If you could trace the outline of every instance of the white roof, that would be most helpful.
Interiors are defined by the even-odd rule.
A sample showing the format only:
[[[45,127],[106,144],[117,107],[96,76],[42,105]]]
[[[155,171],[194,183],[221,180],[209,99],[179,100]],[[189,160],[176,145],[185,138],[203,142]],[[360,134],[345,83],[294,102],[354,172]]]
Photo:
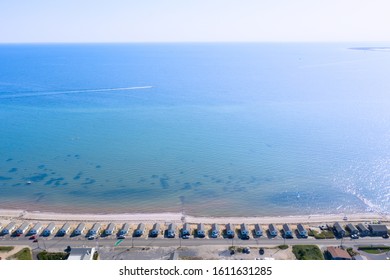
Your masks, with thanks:
[[[93,255],[95,251],[95,248],[72,248],[69,255],[68,260],[91,260],[93,259]]]

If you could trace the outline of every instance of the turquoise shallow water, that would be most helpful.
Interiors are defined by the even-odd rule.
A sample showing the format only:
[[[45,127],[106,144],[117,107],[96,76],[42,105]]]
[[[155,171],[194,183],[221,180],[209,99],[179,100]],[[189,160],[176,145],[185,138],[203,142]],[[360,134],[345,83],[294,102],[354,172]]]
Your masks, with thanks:
[[[290,215],[373,211],[390,213],[390,114],[388,109],[390,88],[387,75],[390,71],[390,52],[350,48],[362,45],[330,44],[124,44],[116,45],[0,45],[0,208],[25,208],[30,210],[103,213],[114,212],[182,212],[192,215],[227,216],[258,215]]]

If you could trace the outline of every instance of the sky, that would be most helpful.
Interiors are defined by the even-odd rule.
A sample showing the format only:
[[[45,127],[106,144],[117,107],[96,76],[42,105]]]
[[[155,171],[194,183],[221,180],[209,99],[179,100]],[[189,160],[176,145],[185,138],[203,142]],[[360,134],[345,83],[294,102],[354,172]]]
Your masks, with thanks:
[[[304,42],[365,41],[390,42],[390,0],[384,0],[55,0],[0,0],[0,43],[77,42]]]

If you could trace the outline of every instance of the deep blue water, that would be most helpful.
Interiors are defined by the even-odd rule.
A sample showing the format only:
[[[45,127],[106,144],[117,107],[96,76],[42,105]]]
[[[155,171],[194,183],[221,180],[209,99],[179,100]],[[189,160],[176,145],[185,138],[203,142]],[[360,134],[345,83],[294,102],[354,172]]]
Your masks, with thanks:
[[[77,212],[182,212],[192,215],[222,216],[339,213],[373,211],[390,213],[390,52],[385,49],[350,49],[354,47],[371,47],[366,44],[93,44],[81,45],[0,45],[0,208]]]

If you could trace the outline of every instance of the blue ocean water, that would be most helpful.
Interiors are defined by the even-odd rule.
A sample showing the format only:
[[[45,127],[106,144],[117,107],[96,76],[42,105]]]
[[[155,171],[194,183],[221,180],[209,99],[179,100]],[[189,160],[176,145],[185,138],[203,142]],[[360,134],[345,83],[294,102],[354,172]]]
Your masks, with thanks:
[[[222,216],[295,215],[326,213],[345,213],[370,211],[390,213],[390,52],[386,49],[357,48],[378,46],[363,44],[93,44],[13,45],[0,45],[0,208],[89,213],[180,212],[190,215]]]

